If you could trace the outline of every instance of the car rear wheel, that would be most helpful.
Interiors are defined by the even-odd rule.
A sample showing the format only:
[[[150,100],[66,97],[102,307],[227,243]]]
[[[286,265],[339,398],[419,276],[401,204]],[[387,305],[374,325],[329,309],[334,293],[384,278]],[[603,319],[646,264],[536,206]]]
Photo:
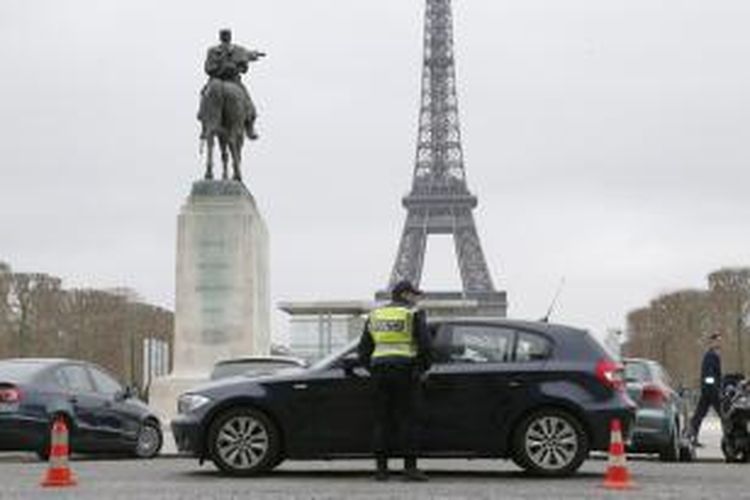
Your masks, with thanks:
[[[44,462],[48,461],[50,456],[52,433],[54,422],[59,418],[64,419],[68,430],[68,443],[69,454],[72,454],[73,450],[73,430],[70,419],[64,414],[60,413],[53,416],[50,421],[47,427],[46,434],[43,439],[41,447],[36,452],[37,457]]]
[[[210,426],[207,444],[212,461],[222,471],[232,475],[243,476],[252,475],[269,470],[280,463],[281,451],[280,437],[275,425],[266,415],[259,411],[251,408],[235,408],[220,414]]]
[[[556,409],[544,409],[535,412],[524,419],[514,431],[513,459],[516,464],[531,474],[545,476],[564,476],[569,475],[576,471],[581,465],[588,453],[588,438],[581,424],[577,418],[564,411]]]
[[[670,433],[669,441],[659,453],[659,460],[666,462],[676,462],[680,457],[680,443],[679,432],[676,426],[673,427]]]
[[[156,457],[160,452],[163,442],[163,436],[160,428],[158,424],[152,421],[148,421],[143,423],[139,432],[135,449],[134,450],[134,455],[138,458],[148,459]]]

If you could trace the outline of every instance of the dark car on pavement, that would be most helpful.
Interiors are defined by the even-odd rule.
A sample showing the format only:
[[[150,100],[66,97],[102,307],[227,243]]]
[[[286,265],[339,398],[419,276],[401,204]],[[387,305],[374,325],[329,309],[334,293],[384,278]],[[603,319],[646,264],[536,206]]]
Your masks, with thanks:
[[[162,443],[162,434],[159,420],[142,401],[136,397],[133,389],[125,388],[102,368],[91,363],[65,359],[40,359],[21,358],[0,360],[0,451],[35,451],[44,460],[49,456],[51,425],[56,418],[64,418],[69,429],[69,441],[72,452],[85,453],[107,452],[114,453],[127,453],[142,458],[151,458],[159,453]]]
[[[623,389],[622,369],[587,331],[552,324],[505,320],[492,322],[452,321],[433,323],[433,363],[420,395],[420,457],[486,457],[511,458],[522,468],[536,474],[552,476],[568,475],[576,471],[591,450],[606,450],[610,440],[610,424],[613,419],[621,419],[626,436],[636,408]],[[319,459],[372,457],[373,387],[367,371],[358,363],[355,343],[302,371],[252,378],[239,376],[204,385],[179,396],[179,414],[171,423],[178,450],[200,458],[212,460],[219,469],[231,475],[248,475],[272,469],[284,459]]]
[[[624,360],[626,387],[629,394],[638,407],[632,433],[632,440],[628,450],[637,453],[658,453],[661,461],[691,461],[695,454],[693,445],[687,435],[688,425],[688,404],[675,387],[667,371],[657,361],[640,358],[630,358]]]
[[[237,375],[243,375],[254,376],[271,374],[284,369],[295,368],[302,368],[306,367],[305,362],[299,358],[283,356],[253,356],[249,357],[236,358],[219,361],[214,366],[210,375],[210,380],[216,380]]]

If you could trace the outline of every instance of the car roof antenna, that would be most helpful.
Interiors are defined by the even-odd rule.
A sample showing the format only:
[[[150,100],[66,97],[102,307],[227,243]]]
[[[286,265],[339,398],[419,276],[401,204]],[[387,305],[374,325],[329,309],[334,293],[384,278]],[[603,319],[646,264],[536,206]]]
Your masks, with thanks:
[[[551,315],[557,302],[562,290],[565,283],[565,279],[564,275],[561,279],[551,303],[544,317],[539,320],[541,322],[548,323]]]

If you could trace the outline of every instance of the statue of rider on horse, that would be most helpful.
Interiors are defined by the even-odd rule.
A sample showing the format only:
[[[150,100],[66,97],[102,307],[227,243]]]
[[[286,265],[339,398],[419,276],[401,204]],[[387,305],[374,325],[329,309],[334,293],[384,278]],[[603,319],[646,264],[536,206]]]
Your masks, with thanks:
[[[201,140],[207,143],[206,179],[213,179],[213,151],[215,139],[219,140],[223,169],[223,179],[228,179],[228,164],[230,154],[234,171],[233,180],[242,181],[240,169],[241,153],[245,134],[251,141],[258,138],[255,126],[257,115],[256,109],[248,92],[241,79],[241,75],[248,71],[250,63],[264,57],[265,53],[250,50],[232,43],[232,35],[230,29],[222,29],[219,33],[220,43],[208,50],[204,67],[209,79],[202,90],[198,118],[202,124]]]

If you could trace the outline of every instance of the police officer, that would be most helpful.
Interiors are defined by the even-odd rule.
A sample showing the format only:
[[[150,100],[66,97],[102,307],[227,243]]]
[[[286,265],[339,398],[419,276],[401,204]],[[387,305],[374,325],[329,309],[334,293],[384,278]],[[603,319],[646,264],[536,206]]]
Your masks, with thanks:
[[[417,452],[415,418],[417,392],[429,364],[430,339],[426,324],[424,312],[415,308],[416,301],[421,292],[408,281],[399,281],[392,290],[392,300],[389,304],[371,311],[357,349],[363,365],[369,368],[375,388],[373,443],[376,459],[376,481],[388,480],[388,458],[397,450],[401,450],[404,456],[405,480],[426,481],[428,477],[417,468]]]
[[[718,333],[713,333],[709,338],[708,350],[703,357],[701,369],[701,392],[699,401],[691,421],[691,438],[696,446],[701,446],[697,439],[700,429],[701,424],[711,406],[720,416],[720,396],[722,375],[721,374],[721,362],[719,353],[721,340],[721,335]]]

